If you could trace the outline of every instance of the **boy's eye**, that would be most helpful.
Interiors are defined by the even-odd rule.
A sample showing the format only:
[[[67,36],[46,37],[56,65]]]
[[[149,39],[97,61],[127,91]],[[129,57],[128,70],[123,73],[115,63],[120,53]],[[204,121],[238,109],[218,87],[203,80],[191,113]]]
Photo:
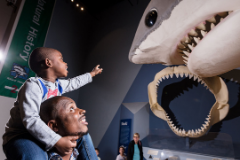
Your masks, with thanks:
[[[74,111],[74,108],[72,107],[71,106],[70,111]]]

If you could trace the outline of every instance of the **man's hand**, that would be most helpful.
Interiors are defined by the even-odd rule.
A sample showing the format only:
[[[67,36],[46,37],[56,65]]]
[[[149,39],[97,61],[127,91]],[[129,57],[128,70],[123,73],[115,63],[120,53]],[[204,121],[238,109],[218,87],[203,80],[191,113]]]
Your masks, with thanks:
[[[98,74],[102,73],[103,69],[98,67],[101,65],[97,65],[92,71],[91,73],[90,71],[91,76],[93,77],[97,75]]]
[[[75,148],[77,144],[76,140],[78,139],[78,136],[68,136],[60,138],[58,142],[56,143],[54,147],[55,147],[61,156],[67,155],[72,153],[74,146]]]

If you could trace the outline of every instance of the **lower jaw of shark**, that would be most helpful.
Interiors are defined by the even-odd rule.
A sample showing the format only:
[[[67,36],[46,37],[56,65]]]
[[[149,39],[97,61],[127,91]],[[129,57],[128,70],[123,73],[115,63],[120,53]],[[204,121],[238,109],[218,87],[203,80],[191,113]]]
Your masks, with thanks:
[[[168,124],[171,130],[177,135],[183,137],[197,138],[202,136],[205,135],[210,128],[211,126],[225,118],[229,110],[228,99],[228,91],[226,85],[222,79],[220,77],[202,78],[195,75],[190,72],[187,67],[183,66],[180,66],[176,67],[168,67],[164,69],[158,73],[156,75],[153,82],[150,83],[148,87],[148,91],[150,107],[153,113],[158,117],[166,121]],[[163,80],[174,77],[173,76],[174,74],[177,78],[180,77],[189,77],[189,79],[192,79],[205,86],[214,96],[216,100],[215,104],[212,107],[207,116],[206,120],[200,128],[195,130],[191,129],[191,130],[186,131],[183,129],[177,128],[173,123],[170,116],[169,117],[167,112],[158,104],[157,99],[157,93],[158,87],[161,83]]]

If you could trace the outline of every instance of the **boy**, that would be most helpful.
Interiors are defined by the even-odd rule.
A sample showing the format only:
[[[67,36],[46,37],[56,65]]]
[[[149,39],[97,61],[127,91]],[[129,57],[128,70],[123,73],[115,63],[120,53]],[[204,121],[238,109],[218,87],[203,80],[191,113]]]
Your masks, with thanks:
[[[85,110],[83,110],[77,107],[75,102],[70,98],[61,96],[57,96],[49,99],[45,101],[41,104],[40,116],[41,118],[47,125],[49,127],[55,132],[62,136],[67,136],[72,135],[81,137],[86,134],[87,134],[88,129],[85,114]],[[58,150],[53,149],[50,151],[48,153],[49,160],[69,160],[69,159],[73,160],[80,159],[79,157],[78,159],[78,151],[75,147],[72,152],[73,153],[71,153],[67,155],[63,155],[57,151]],[[79,138],[77,142],[78,143],[82,143]]]
[[[15,103],[10,112],[11,116],[5,128],[5,133],[3,136],[3,147],[6,157],[10,160],[24,159],[29,160],[46,160],[47,154],[45,150],[47,151],[54,147],[58,150],[59,153],[66,155],[72,152],[72,148],[77,146],[76,145],[77,136],[70,136],[62,137],[53,131],[41,120],[39,115],[41,103],[50,97],[57,96],[62,94],[79,88],[92,81],[92,77],[102,72],[98,65],[92,72],[84,74],[68,80],[57,80],[61,77],[66,77],[68,73],[67,68],[67,64],[63,61],[62,54],[57,50],[50,48],[41,47],[35,49],[31,54],[29,60],[29,67],[36,73],[38,77],[32,77],[27,80],[20,89]],[[82,137],[84,142],[81,149],[79,157],[83,159],[91,159],[95,160],[96,156],[90,136],[88,134]]]
[[[121,146],[119,148],[119,153],[120,153],[116,158],[116,160],[127,160],[127,158],[124,154],[125,149],[123,148],[125,147]]]
[[[97,148],[95,148],[95,150],[98,160],[102,160],[101,159],[98,155],[99,155],[99,149]]]

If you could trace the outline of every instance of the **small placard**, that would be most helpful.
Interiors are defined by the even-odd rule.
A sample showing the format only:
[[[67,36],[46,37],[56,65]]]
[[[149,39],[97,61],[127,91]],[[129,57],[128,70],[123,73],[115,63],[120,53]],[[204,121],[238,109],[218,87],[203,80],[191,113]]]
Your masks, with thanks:
[[[153,160],[162,160],[159,158],[153,158]]]
[[[185,158],[187,159],[185,160],[197,160],[195,159]]]
[[[158,155],[158,151],[156,150],[148,150],[148,153],[146,154],[154,155]]]

